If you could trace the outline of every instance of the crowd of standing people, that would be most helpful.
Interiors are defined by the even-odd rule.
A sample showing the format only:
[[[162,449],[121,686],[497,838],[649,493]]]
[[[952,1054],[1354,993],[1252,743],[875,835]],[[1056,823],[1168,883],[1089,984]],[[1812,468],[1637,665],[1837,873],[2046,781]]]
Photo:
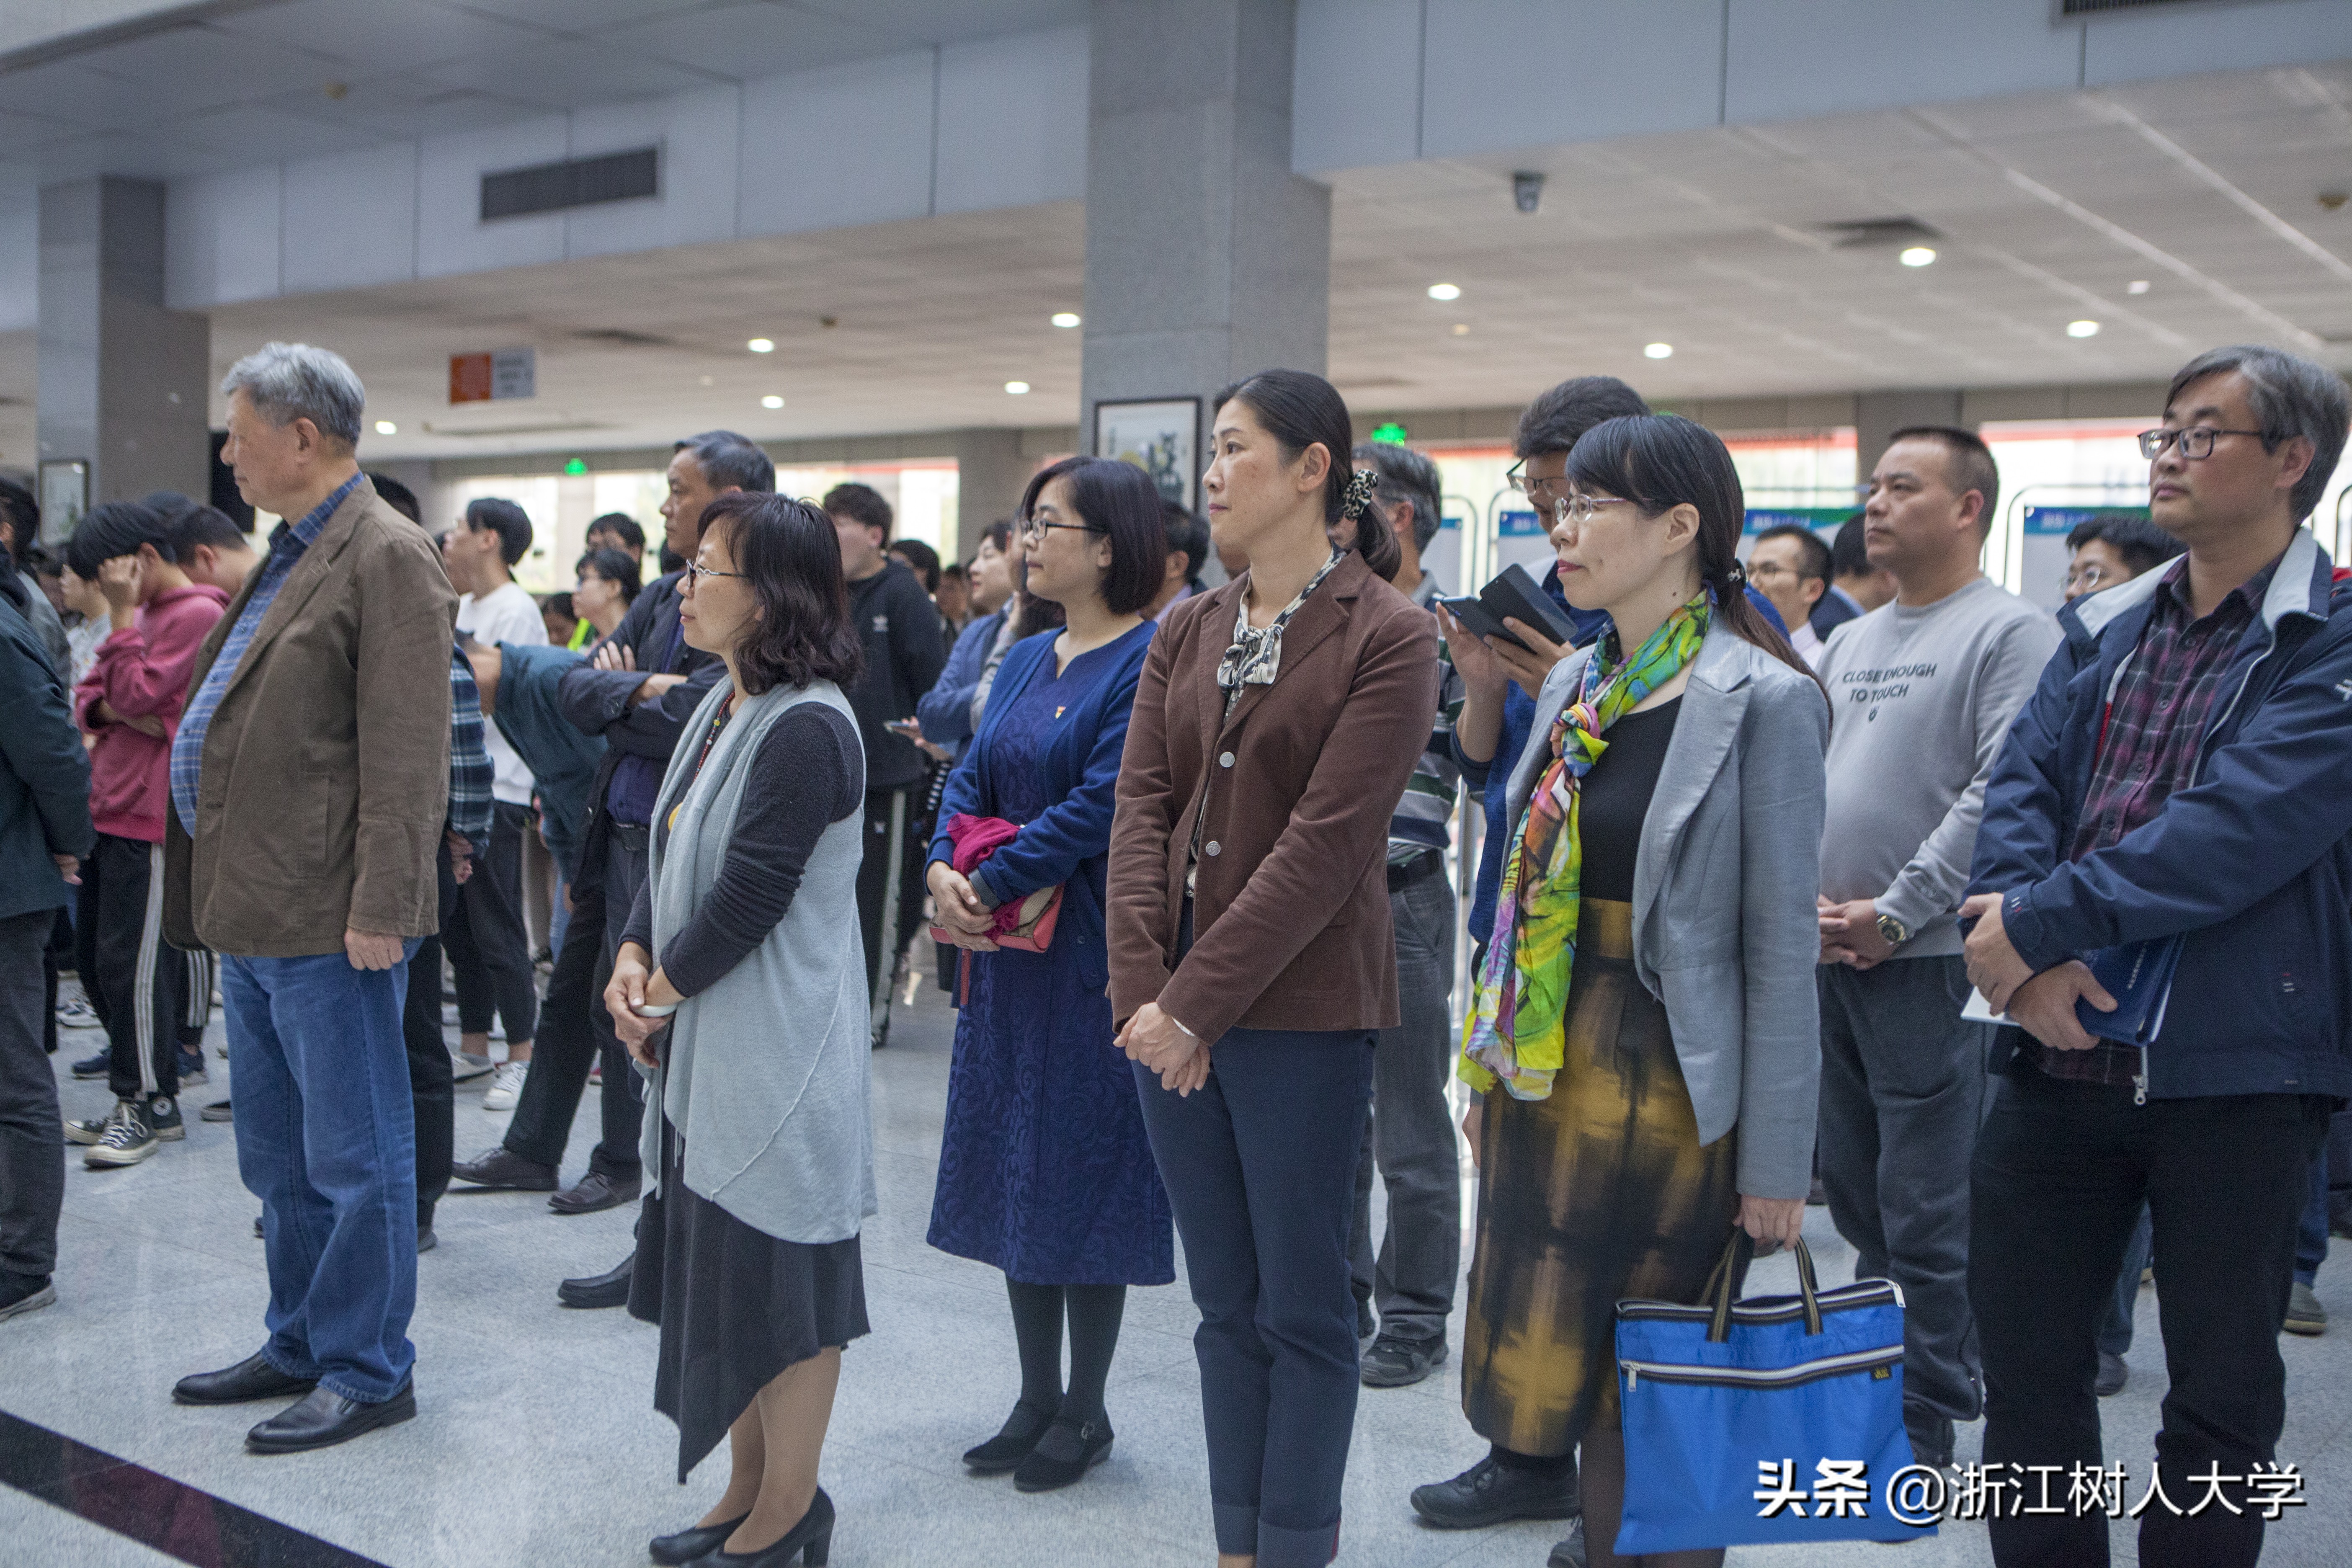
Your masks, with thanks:
[[[928,1242],[1003,1272],[1016,1353],[1010,1414],[962,1459],[1031,1493],[1078,1485],[1115,1442],[1106,1392],[1129,1289],[1185,1280],[1196,1306],[1210,1529],[1222,1568],[1313,1568],[1334,1558],[1359,1391],[1414,1384],[1458,1353],[1464,1415],[1489,1453],[1408,1500],[1433,1528],[1564,1521],[1553,1564],[1719,1563],[1721,1550],[1619,1557],[1630,1488],[1612,1325],[1622,1299],[1698,1300],[1715,1268],[1798,1240],[1809,1200],[1905,1300],[1904,1425],[1919,1464],[1951,1465],[1958,1424],[1983,1418],[1989,1462],[2100,1464],[2097,1397],[2121,1388],[2142,1269],[2162,1298],[2170,1384],[2154,1463],[2172,1499],[2273,1462],[2285,1405],[2277,1333],[2326,1328],[2311,1283],[2330,1231],[2329,1120],[2352,1086],[2352,589],[2305,526],[2352,422],[2341,378],[2274,349],[2217,349],[2182,368],[2148,431],[2149,515],[2083,525],[2054,617],[1983,574],[2001,476],[1979,437],[1951,426],[1895,431],[1835,539],[1775,527],[1747,542],[1741,481],[1723,441],[1606,376],[1564,381],[1526,409],[1510,481],[1549,525],[1554,626],[1466,630],[1423,563],[1444,510],[1435,465],[1401,444],[1360,444],[1341,396],[1318,375],[1269,369],[1212,400],[1202,520],[1126,463],[1073,457],[1045,466],[967,561],[943,563],[864,484],[789,500],[756,443],[717,430],[676,443],[656,544],[625,514],[594,520],[570,592],[538,601],[514,580],[535,526],[513,501],[477,499],[436,538],[406,487],[359,467],[363,387],[332,352],[274,342],[229,372],[227,463],[246,502],[284,520],[257,552],[223,512],[169,493],[92,509],[46,583],[34,498],[0,485],[0,1320],[51,1304],[66,1144],[99,1169],[138,1163],[178,1138],[215,990],[225,1016],[239,1173],[258,1200],[270,1289],[255,1353],[175,1384],[182,1404],[280,1403],[247,1440],[260,1454],[322,1448],[415,1415],[416,1262],[450,1183],[544,1193],[560,1214],[638,1206],[631,1256],[557,1292],[659,1325],[654,1405],[677,1425],[679,1480],[726,1440],[725,1491],[652,1559],[716,1568],[824,1561],[837,1521],[819,1468],[845,1349],[870,1331],[859,1235],[876,1209],[868,1068],[907,973],[932,973],[958,1011]],[[2252,1563],[2259,1510],[2147,1511],[2143,1563]],[[70,1070],[113,1089],[109,1116],[63,1122],[50,1064],[66,971],[107,1044]],[[2010,1514],[1991,1526],[2002,1564],[2105,1562],[2105,1518]],[[2179,975],[2153,1040],[2116,1043],[2111,953],[2162,946]],[[453,1084],[478,1076],[509,1122],[497,1147],[457,1160]],[[558,1179],[575,1111],[594,1080],[600,1136],[576,1184]],[[1466,1273],[1460,1150],[1475,1167]]]

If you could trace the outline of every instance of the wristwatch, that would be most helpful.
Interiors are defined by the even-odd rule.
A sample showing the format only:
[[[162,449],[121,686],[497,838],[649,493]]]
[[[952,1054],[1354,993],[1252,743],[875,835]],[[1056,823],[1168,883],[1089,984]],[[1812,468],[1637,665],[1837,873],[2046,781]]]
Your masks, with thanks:
[[[1895,916],[1883,912],[1876,916],[1875,924],[1880,935],[1893,946],[1899,947],[1911,939],[1913,932],[1906,925]]]

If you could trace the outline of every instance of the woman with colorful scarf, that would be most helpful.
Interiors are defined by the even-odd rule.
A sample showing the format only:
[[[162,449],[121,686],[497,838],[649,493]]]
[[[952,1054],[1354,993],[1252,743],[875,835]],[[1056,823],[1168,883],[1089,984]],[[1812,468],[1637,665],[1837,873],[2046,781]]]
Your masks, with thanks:
[[[1538,1490],[1582,1454],[1582,1551],[1573,1532],[1551,1560],[1612,1565],[1625,1486],[1613,1344],[1614,1304],[1624,1297],[1695,1300],[1738,1224],[1758,1241],[1795,1238],[1809,1186],[1819,1054],[1813,971],[1828,701],[1810,672],[1746,598],[1735,551],[1745,513],[1728,450],[1704,427],[1671,416],[1637,416],[1599,424],[1572,450],[1551,533],[1568,602],[1611,614],[1612,630],[1553,669],[1508,792],[1514,828],[1490,942],[1475,982],[1458,1072],[1474,1092],[1464,1125],[1479,1166],[1479,1201],[1464,1339],[1464,1409],[1493,1452],[1455,1486]],[[1507,673],[1481,642],[1448,624],[1454,659],[1470,689],[1459,729],[1491,737]],[[1717,1551],[1642,1558],[1650,1564],[1719,1563]]]

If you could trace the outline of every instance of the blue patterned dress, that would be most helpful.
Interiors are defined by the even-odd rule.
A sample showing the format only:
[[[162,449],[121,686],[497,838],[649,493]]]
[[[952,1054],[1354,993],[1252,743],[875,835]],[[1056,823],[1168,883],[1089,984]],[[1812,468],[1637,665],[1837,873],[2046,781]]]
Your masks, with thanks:
[[[1116,1047],[1108,994],[1082,978],[1076,946],[1059,934],[1046,952],[972,953],[969,999],[961,1011],[954,1044],[940,1163],[928,1241],[942,1250],[999,1267],[1013,1280],[1039,1284],[1167,1284],[1173,1280],[1171,1211],[1146,1135],[1130,1064]],[[1025,826],[1048,808],[1043,758],[1060,717],[1114,674],[1107,647],[1082,655],[1057,677],[1050,661],[974,743],[990,748],[987,773],[999,784],[982,813]]]

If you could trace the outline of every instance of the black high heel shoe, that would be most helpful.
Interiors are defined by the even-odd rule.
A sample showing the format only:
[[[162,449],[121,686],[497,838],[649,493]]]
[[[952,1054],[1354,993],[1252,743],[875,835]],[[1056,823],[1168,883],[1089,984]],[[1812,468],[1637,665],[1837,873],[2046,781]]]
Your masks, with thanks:
[[[830,1539],[835,1521],[835,1510],[828,1495],[819,1486],[805,1514],[792,1529],[770,1546],[750,1553],[735,1554],[718,1547],[693,1563],[688,1568],[785,1568],[796,1555],[803,1557],[807,1568],[823,1568],[828,1560]]]
[[[715,1525],[692,1527],[676,1533],[653,1539],[649,1544],[649,1554],[653,1563],[674,1568],[691,1563],[719,1548],[747,1517],[749,1513]]]
[[[964,1452],[962,1462],[977,1474],[993,1474],[1014,1469],[1028,1457],[1054,1422],[1055,1412],[1019,1402],[996,1436]]]

